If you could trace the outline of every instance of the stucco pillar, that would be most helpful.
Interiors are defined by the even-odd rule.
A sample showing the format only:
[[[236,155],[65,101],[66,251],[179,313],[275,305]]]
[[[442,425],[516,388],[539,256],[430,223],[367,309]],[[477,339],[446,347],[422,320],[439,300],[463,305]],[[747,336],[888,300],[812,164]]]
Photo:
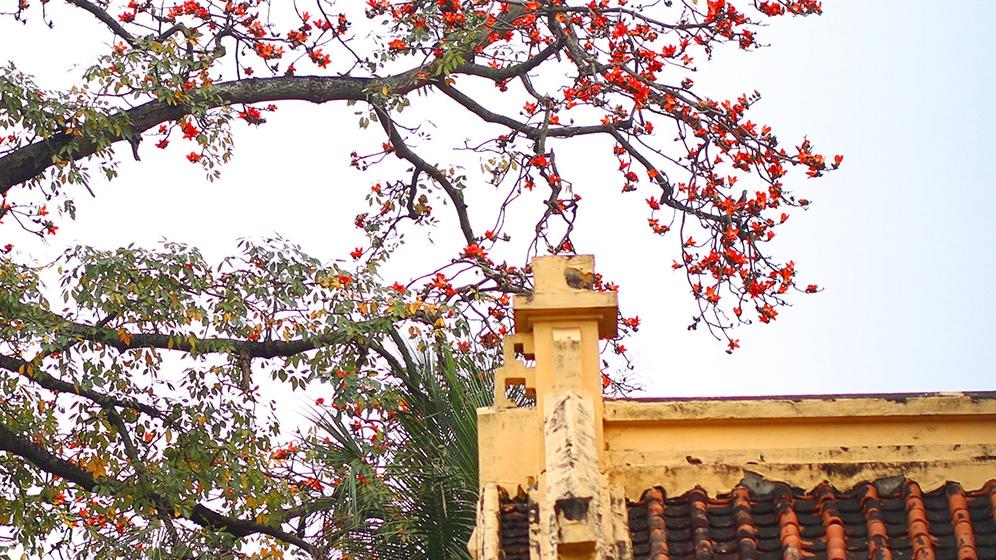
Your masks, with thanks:
[[[594,291],[594,259],[590,256],[536,258],[532,263],[535,285],[534,293],[513,300],[515,334],[505,338],[505,364],[496,374],[495,407],[478,410],[482,489],[494,484],[515,496],[520,488],[530,497],[530,560],[626,559],[628,547],[618,545],[619,533],[625,532],[625,500],[619,500],[620,491],[609,487],[606,472],[599,339],[616,337],[617,304],[616,293]],[[513,387],[520,386],[519,394],[535,398],[533,406],[521,409],[508,395]],[[493,518],[482,501],[477,532],[496,530],[484,522]],[[483,545],[487,536],[478,533],[475,538],[478,560],[491,560]],[[533,363],[529,367],[518,358]]]

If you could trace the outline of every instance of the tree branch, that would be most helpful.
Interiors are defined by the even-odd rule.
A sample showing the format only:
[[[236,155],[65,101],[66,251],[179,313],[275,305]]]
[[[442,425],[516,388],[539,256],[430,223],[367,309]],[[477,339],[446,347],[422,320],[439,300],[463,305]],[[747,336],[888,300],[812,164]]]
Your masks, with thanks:
[[[340,332],[334,332],[319,336],[287,340],[273,340],[253,341],[219,337],[201,338],[179,335],[128,333],[124,336],[117,329],[71,321],[54,313],[50,313],[51,323],[50,328],[66,334],[81,341],[89,341],[113,348],[122,353],[134,348],[151,348],[180,351],[195,354],[235,352],[250,358],[267,358],[286,357],[349,340],[351,335]],[[14,371],[28,362],[0,356],[0,367]],[[376,320],[356,323],[370,331],[375,330]],[[98,403],[104,406],[132,406],[118,403]]]
[[[102,137],[79,136],[66,133],[59,133],[14,151],[0,158],[0,196],[4,195],[13,187],[36,177],[61,161],[85,159],[105,149],[107,145],[135,137],[161,124],[178,120],[191,113],[191,106],[206,104],[210,109],[225,105],[297,100],[320,104],[335,101],[362,101],[368,99],[368,93],[386,88],[392,94],[404,94],[426,87],[431,83],[424,80],[424,75],[435,75],[434,61],[394,75],[382,78],[360,78],[348,76],[285,76],[269,78],[235,80],[213,85],[192,94],[189,103],[172,103],[164,101],[153,101],[116,113],[124,122],[119,134],[108,132]],[[498,69],[472,63],[461,64],[453,73],[477,76],[500,82],[529,71],[556,53],[563,45],[558,41],[549,45],[534,56],[518,64]],[[73,4],[92,13],[129,42],[135,41],[114,19],[88,0],[67,0]]]
[[[118,331],[111,329],[96,329],[75,323],[70,323],[64,327],[68,333],[79,338],[113,348],[121,352],[137,348],[153,348],[167,350],[175,350],[192,354],[221,353],[233,352],[251,358],[266,358],[286,357],[349,340],[351,335],[339,332],[314,337],[295,339],[289,341],[279,340],[249,341],[223,337],[193,338],[181,335],[141,334],[130,334],[128,342],[124,341]]]
[[[379,106],[373,105],[380,121],[395,151],[396,156],[409,162],[418,169],[424,172],[439,184],[449,197],[453,204],[465,239],[468,245],[477,241],[472,228],[462,193],[433,165],[428,163],[408,147],[387,111]]]
[[[63,393],[74,394],[85,398],[103,407],[114,407],[129,408],[159,419],[166,421],[162,412],[152,406],[127,398],[116,398],[60,380],[37,368],[30,362],[0,354],[0,367],[13,373],[23,375],[32,382],[46,389]]]
[[[191,105],[206,104],[211,108],[240,103],[248,104],[286,100],[307,101],[318,104],[334,101],[347,100],[362,101],[366,99],[369,91],[386,88],[394,94],[404,94],[426,86],[427,82],[418,78],[418,74],[430,71],[429,65],[419,67],[385,78],[373,78],[297,76],[237,80],[213,85],[194,93],[189,104],[173,104],[163,101],[153,101],[122,111],[116,115],[125,122],[119,135],[110,132],[99,138],[59,133],[14,151],[0,158],[0,196],[5,195],[12,187],[36,177],[60,161],[84,159],[101,151],[101,146],[134,137],[160,124],[177,120],[191,113]]]
[[[631,128],[633,119],[601,125],[560,127],[545,129],[531,126],[506,116],[491,111],[479,104],[473,99],[445,83],[440,82],[435,84],[438,89],[455,101],[486,121],[501,125],[524,134],[531,139],[538,139],[542,136],[551,137],[567,138],[582,135],[602,133],[610,134],[615,130]]]
[[[116,35],[120,37],[127,42],[130,46],[135,46],[135,39],[122,25],[103,9],[87,0],[66,0],[67,3],[74,5],[90,13],[103,23]]]
[[[109,477],[96,477],[88,471],[54,454],[13,431],[6,425],[0,422],[0,451],[5,451],[26,460],[43,471],[58,476],[91,492],[98,486],[110,487],[113,493],[119,490],[124,486],[119,480]],[[295,545],[317,558],[318,554],[317,548],[298,537],[276,528],[259,523],[228,517],[198,503],[186,518],[199,526],[228,533],[238,538],[258,533],[271,536],[283,542]],[[152,495],[154,502],[171,503],[161,496]]]
[[[535,55],[517,64],[499,68],[473,63],[467,63],[457,66],[453,73],[483,77],[496,82],[501,82],[526,73],[536,67],[559,51],[565,44],[559,40],[547,46]]]
[[[721,223],[723,222],[723,216],[713,214],[694,208],[688,206],[675,199],[673,195],[673,188],[661,173],[654,181],[661,186],[664,193],[659,202],[684,213],[695,216],[701,219]],[[642,154],[629,143],[621,134],[616,131],[610,132],[614,138],[630,155],[636,159],[647,169],[654,169],[653,164]]]
[[[68,461],[57,456],[41,446],[33,443],[27,438],[19,435],[4,424],[0,422],[0,451],[5,451],[27,460],[41,470],[65,479],[91,492],[100,484],[105,484],[105,480],[98,481],[90,472]],[[118,481],[107,478],[106,482],[113,484]]]

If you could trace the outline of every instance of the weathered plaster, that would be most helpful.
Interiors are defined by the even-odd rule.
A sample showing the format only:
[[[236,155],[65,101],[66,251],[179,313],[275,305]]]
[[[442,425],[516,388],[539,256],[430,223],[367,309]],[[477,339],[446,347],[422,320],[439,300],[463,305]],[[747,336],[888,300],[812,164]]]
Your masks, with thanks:
[[[605,406],[605,438],[611,482],[626,486],[629,499],[637,499],[645,488],[661,485],[669,495],[679,495],[699,485],[712,494],[729,490],[751,472],[807,489],[826,481],[843,490],[863,481],[898,475],[917,480],[925,488],[937,487],[947,480],[957,480],[967,487],[979,487],[996,475],[996,401],[954,394],[910,396],[900,399],[877,397],[815,397],[799,399],[712,399],[669,401],[606,401]]]

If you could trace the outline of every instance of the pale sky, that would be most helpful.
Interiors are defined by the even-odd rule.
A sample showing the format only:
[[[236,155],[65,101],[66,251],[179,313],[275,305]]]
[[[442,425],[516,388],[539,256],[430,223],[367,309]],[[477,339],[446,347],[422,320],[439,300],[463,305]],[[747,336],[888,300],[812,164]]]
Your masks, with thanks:
[[[731,356],[704,331],[687,332],[694,305],[683,276],[669,268],[677,253],[677,240],[656,241],[646,229],[644,198],[619,196],[616,174],[586,168],[574,189],[590,203],[580,211],[581,230],[575,238],[580,251],[596,255],[596,270],[619,284],[624,315],[639,315],[644,325],[628,343],[647,396],[692,396],[993,390],[996,377],[990,354],[996,346],[996,298],[990,284],[996,269],[996,237],[988,215],[996,206],[992,164],[996,150],[996,106],[992,103],[996,74],[996,3],[978,0],[939,10],[937,2],[824,2],[824,16],[804,19],[778,18],[759,37],[772,46],[747,55],[729,49],[720,51],[695,79],[698,93],[722,99],[759,89],[763,100],[751,110],[752,120],[771,124],[784,145],[793,146],[806,134],[820,153],[845,155],[843,167],[824,179],[806,180],[801,172],[789,174],[789,189],[814,202],[808,212],[796,211],[779,233],[776,256],[796,261],[800,284],[818,283],[825,291],[796,299],[772,324],[738,328],[741,348]],[[160,152],[145,142],[139,164],[123,148],[120,178],[108,184],[94,180],[95,199],[78,195],[79,221],[62,223],[49,248],[18,237],[19,249],[45,258],[78,241],[107,249],[134,242],[148,247],[163,238],[199,246],[212,261],[235,251],[236,238],[279,234],[321,259],[345,258],[361,240],[351,217],[366,210],[362,198],[376,177],[348,170],[348,153],[354,143],[380,144],[378,131],[358,133],[352,107],[284,104],[258,131],[236,126],[236,156],[213,184],[177,150]],[[83,28],[79,37],[57,18],[54,33],[28,26],[0,35],[0,50],[46,85],[73,83],[72,55],[108,37],[100,27]],[[458,250],[447,230],[438,230],[431,246],[413,237],[385,278],[388,283],[422,271],[427,254],[446,260]],[[435,126],[434,136],[460,144],[469,116],[448,127],[451,115],[431,97],[427,112]],[[569,152],[583,167],[586,151],[563,146],[559,155]],[[55,39],[48,51],[37,41]],[[66,8],[51,2],[56,16]]]

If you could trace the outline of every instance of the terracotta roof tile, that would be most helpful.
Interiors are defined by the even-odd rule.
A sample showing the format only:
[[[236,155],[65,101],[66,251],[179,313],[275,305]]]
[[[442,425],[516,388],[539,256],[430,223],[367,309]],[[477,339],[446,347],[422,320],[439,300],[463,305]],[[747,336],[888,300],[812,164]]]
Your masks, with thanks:
[[[752,488],[736,487],[731,493],[709,498],[700,488],[670,499],[659,487],[647,491],[638,503],[629,503],[629,520],[635,560],[959,560],[996,559],[996,481],[989,482],[981,489],[967,492],[954,482],[926,493],[914,482],[891,479],[860,485],[844,493],[824,484],[807,493],[775,482]]]
[[[907,514],[907,532],[910,542],[913,560],[931,560],[935,559],[926,511],[922,493],[917,484],[907,484],[904,490],[904,501]]]
[[[506,492],[502,491],[500,496],[499,525],[500,546],[504,554],[503,559],[508,560],[529,560],[529,521],[530,511],[534,506],[528,502],[527,496],[521,492],[515,498],[510,498]]]
[[[732,510],[734,520],[736,545],[739,558],[746,560],[754,560],[758,558],[757,548],[758,544],[758,530],[754,524],[750,502],[750,494],[746,488],[738,487],[732,493],[733,506]]]
[[[647,529],[648,557],[652,560],[669,560],[669,554],[666,523],[663,515],[664,511],[664,493],[657,489],[650,489],[644,495],[644,501],[646,505],[647,519],[646,525]]]

